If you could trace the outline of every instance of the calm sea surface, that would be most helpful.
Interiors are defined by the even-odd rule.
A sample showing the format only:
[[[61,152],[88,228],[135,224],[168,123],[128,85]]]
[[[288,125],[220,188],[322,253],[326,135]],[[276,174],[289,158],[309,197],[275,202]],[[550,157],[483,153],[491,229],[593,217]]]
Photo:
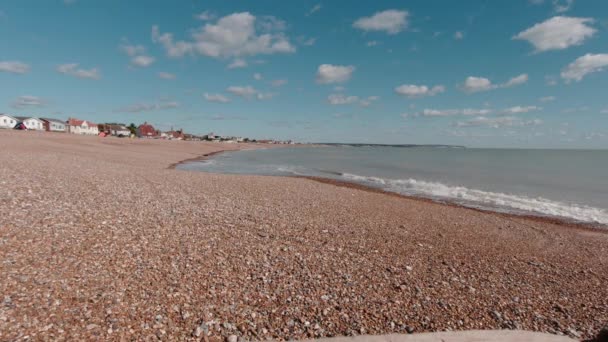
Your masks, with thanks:
[[[180,169],[225,173],[292,176],[296,175],[317,176],[359,183],[399,193],[452,202],[468,206],[499,211],[560,217],[577,221],[608,224],[608,150],[536,150],[514,149],[473,149],[434,147],[371,147],[331,146],[327,147],[300,147],[231,152],[218,155],[209,160],[179,165]]]

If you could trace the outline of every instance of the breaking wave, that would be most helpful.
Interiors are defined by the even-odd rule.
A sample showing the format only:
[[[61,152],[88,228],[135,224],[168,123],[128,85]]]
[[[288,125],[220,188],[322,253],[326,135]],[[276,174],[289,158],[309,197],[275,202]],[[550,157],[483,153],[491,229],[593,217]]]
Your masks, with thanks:
[[[452,202],[471,207],[496,211],[514,213],[532,213],[543,216],[561,217],[567,219],[583,222],[608,225],[608,210],[582,205],[559,202],[540,197],[531,197],[495,192],[490,192],[458,186],[451,186],[437,182],[430,182],[412,179],[386,179],[374,177],[368,177],[345,173],[341,177],[349,181],[380,188],[385,190],[407,195],[411,195]]]

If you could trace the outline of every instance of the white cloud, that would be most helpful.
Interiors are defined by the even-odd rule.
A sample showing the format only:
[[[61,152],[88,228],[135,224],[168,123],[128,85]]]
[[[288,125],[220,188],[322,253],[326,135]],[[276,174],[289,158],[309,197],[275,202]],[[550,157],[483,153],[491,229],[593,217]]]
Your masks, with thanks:
[[[256,95],[256,98],[259,100],[269,100],[273,98],[276,94],[272,93],[259,93],[259,91]]]
[[[176,79],[176,75],[171,73],[165,72],[159,72],[158,75],[161,79],[171,80]]]
[[[350,96],[342,94],[330,94],[327,99],[327,102],[332,105],[345,105],[358,104],[363,107],[368,107],[376,101],[379,100],[379,96],[370,96],[366,98],[361,98],[357,96]]]
[[[366,44],[366,46],[371,47],[376,46],[380,43],[377,41],[368,41]]]
[[[231,86],[227,88],[227,91],[235,95],[246,98],[251,98],[257,94],[258,93],[256,89],[250,86]]]
[[[197,15],[195,15],[195,18],[202,21],[207,21],[212,20],[216,18],[216,15],[210,11],[208,10],[207,10]]]
[[[433,109],[425,109],[421,112],[415,114],[415,116],[438,117],[462,115],[468,116],[473,115],[487,115],[493,112],[489,109],[478,109],[467,108],[463,109],[445,109],[441,110]]]
[[[38,97],[29,95],[19,96],[16,100],[13,101],[12,106],[13,107],[19,109],[26,107],[40,107],[46,105],[46,101]]]
[[[0,72],[7,72],[19,74],[24,74],[30,71],[30,65],[17,61],[0,61]]]
[[[154,63],[155,59],[154,57],[142,55],[141,56],[137,56],[133,57],[131,61],[133,65],[141,67],[147,67]]]
[[[244,68],[248,66],[248,65],[247,61],[243,59],[237,58],[232,63],[228,65],[228,69]]]
[[[262,80],[263,78],[262,74],[258,73],[254,73],[253,76],[254,79],[257,80]]]
[[[561,50],[572,46],[581,45],[587,39],[591,37],[598,31],[587,24],[595,22],[590,18],[584,18],[557,16],[537,24],[513,37],[513,39],[522,40],[526,40],[534,46],[536,52],[540,52],[552,50]]]
[[[318,4],[314,6],[307,14],[307,16],[309,16],[317,12],[322,9],[322,5],[320,4]]]
[[[363,107],[367,107],[371,105],[381,97],[377,96],[370,96],[362,100],[361,98],[361,100],[359,104]]]
[[[460,127],[488,127],[492,128],[511,127],[533,126],[543,124],[542,120],[537,119],[527,120],[522,120],[521,118],[509,116],[490,118],[482,116],[468,120],[456,122],[453,126]]]
[[[469,76],[465,81],[463,85],[463,89],[467,92],[471,93],[490,90],[496,88],[489,79],[481,77]]]
[[[534,111],[537,111],[542,109],[541,107],[533,106],[516,106],[505,109],[502,114],[519,114],[526,113]]]
[[[486,91],[499,88],[506,88],[515,86],[523,84],[527,82],[529,78],[527,74],[522,74],[512,78],[506,82],[502,84],[493,84],[489,79],[482,77],[469,76],[465,81],[461,87],[465,92],[472,93]]]
[[[187,41],[175,41],[171,33],[161,33],[158,26],[152,26],[152,40],[163,45],[169,57],[181,57],[187,54],[197,53],[201,55],[216,58],[222,58],[252,56],[260,54],[292,53],[297,50],[290,42],[288,38],[283,32],[286,26],[284,22],[272,17],[263,17],[259,19],[247,12],[232,14],[221,18],[214,24],[208,23],[192,32],[192,39]]]
[[[542,97],[538,100],[541,102],[551,102],[555,100],[557,98],[554,96],[544,96],[546,97]]]
[[[153,64],[155,60],[155,58],[146,54],[146,48],[141,45],[131,45],[126,42],[120,47],[131,59],[131,64],[138,67],[147,67]]]
[[[397,94],[411,98],[415,98],[429,96],[434,96],[441,93],[445,92],[445,87],[442,85],[437,85],[431,88],[425,85],[419,85],[405,84],[397,87],[394,90]]]
[[[528,75],[526,74],[521,74],[521,75],[511,78],[509,81],[502,85],[502,87],[511,87],[523,84],[527,82],[528,80]]]
[[[101,78],[100,72],[97,68],[89,69],[78,69],[79,64],[75,63],[71,63],[69,64],[65,64],[57,66],[56,70],[60,73],[80,78],[91,79],[97,79]]]
[[[407,28],[408,24],[407,20],[409,13],[403,10],[396,10],[392,9],[376,13],[370,17],[364,17],[357,20],[353,23],[353,27],[366,31],[384,31],[390,34],[396,34]]]
[[[603,114],[608,114],[608,108],[604,109],[599,112]]]
[[[288,82],[288,80],[286,79],[276,79],[278,80],[273,80],[271,83],[271,85],[275,87],[279,87],[287,84]]]
[[[561,73],[561,77],[567,82],[576,81],[580,81],[587,75],[591,73],[599,72],[603,71],[605,67],[608,67],[608,54],[587,54],[583,56],[578,58],[564,69],[563,69]]]
[[[458,40],[462,40],[464,37],[464,33],[462,31],[458,31],[454,33],[454,39]]]
[[[334,91],[339,92],[341,92],[345,90],[345,87],[341,86],[336,86],[332,89],[334,89]]]
[[[315,44],[317,39],[313,37],[310,38],[301,40],[301,44],[307,46],[311,46]]]
[[[359,97],[357,96],[349,96],[342,94],[330,94],[327,99],[328,103],[332,105],[342,105],[353,104],[359,102]]]
[[[554,10],[555,12],[560,13],[568,11],[572,6],[574,4],[574,0],[553,0],[553,4]]]
[[[221,94],[214,94],[204,93],[203,96],[207,101],[212,102],[223,103],[227,103],[231,102],[231,100],[225,96]]]
[[[343,83],[349,80],[355,70],[355,66],[346,66],[326,64],[323,64],[318,67],[316,79],[317,83],[324,84],[339,83]]]
[[[179,107],[179,103],[172,101],[161,101],[163,102],[149,103],[140,103],[134,104],[114,111],[118,112],[127,112],[134,113],[160,110],[173,109]]]

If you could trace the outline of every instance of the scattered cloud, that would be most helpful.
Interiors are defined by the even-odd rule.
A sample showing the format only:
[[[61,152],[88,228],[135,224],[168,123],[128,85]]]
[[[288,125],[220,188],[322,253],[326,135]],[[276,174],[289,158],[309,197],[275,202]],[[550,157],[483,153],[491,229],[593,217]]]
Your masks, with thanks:
[[[210,102],[223,103],[227,103],[231,102],[231,100],[225,96],[221,94],[214,94],[204,93],[203,96],[205,99],[206,100]]]
[[[171,80],[176,79],[176,75],[171,73],[165,72],[159,72],[158,75],[161,79]]]
[[[284,31],[287,25],[282,21],[270,16],[257,18],[248,12],[242,12],[228,15],[217,20],[215,24],[207,23],[203,26],[192,31],[191,40],[175,41],[172,33],[161,33],[158,26],[152,26],[152,40],[164,47],[168,56],[175,58],[197,53],[204,56],[215,58],[223,58],[251,56],[262,54],[292,53],[297,50],[290,42]]]
[[[134,113],[155,111],[173,109],[179,107],[179,103],[174,101],[160,101],[162,102],[148,103],[139,103],[131,105],[115,110],[115,112],[125,112]]]
[[[100,79],[101,77],[100,71],[96,68],[88,69],[82,69],[78,68],[80,64],[74,63],[68,63],[70,64],[65,64],[57,66],[56,70],[60,73],[80,78],[87,79]]]
[[[248,65],[247,61],[243,59],[237,58],[232,63],[228,65],[228,69],[244,68],[248,66]]]
[[[379,45],[379,42],[374,40],[375,41],[368,41],[366,44],[367,47],[371,47]]]
[[[534,111],[537,111],[542,109],[541,107],[533,106],[515,106],[506,109],[501,113],[506,114],[511,114],[509,115],[515,114],[519,114],[526,113]]]
[[[409,13],[404,10],[398,10],[392,9],[376,13],[369,17],[364,17],[360,18],[353,23],[353,27],[366,31],[383,31],[389,34],[396,34],[407,28],[408,24],[408,20]]]
[[[462,40],[464,37],[464,33],[462,31],[458,31],[454,33],[454,39],[458,40]]]
[[[317,40],[317,38],[311,37],[308,38],[304,36],[301,36],[297,37],[297,42],[302,45],[307,46],[311,46],[315,44]]]
[[[506,82],[502,84],[493,84],[489,79],[482,77],[469,76],[465,81],[461,87],[461,89],[468,93],[474,93],[478,92],[487,91],[499,88],[507,88],[523,84],[528,81],[528,74],[522,74],[512,78]]]
[[[578,58],[564,69],[563,69],[561,73],[561,77],[568,83],[574,81],[580,81],[587,75],[591,73],[602,72],[604,68],[608,67],[608,54],[587,54]]]
[[[225,115],[221,114],[217,114],[208,118],[209,120],[220,121],[233,120],[244,121],[248,119],[243,117],[237,116]]]
[[[257,80],[262,80],[263,78],[262,74],[258,73],[254,73],[253,76],[254,79]]]
[[[332,89],[337,92],[341,92],[345,90],[345,87],[341,86],[336,86]]]
[[[131,65],[139,67],[147,67],[153,64],[155,60],[155,58],[146,54],[146,48],[141,45],[131,45],[126,42],[120,47],[130,58]]]
[[[324,84],[338,83],[342,83],[347,82],[351,78],[353,73],[355,70],[355,66],[348,66],[325,64],[323,64],[318,67],[316,78],[317,83]]]
[[[349,96],[342,94],[330,94],[327,99],[328,103],[332,105],[344,105],[353,104],[359,102],[359,97],[357,96]]]
[[[269,100],[273,98],[276,94],[274,93],[259,93],[259,91],[256,95],[256,98],[259,100]]]
[[[546,97],[542,97],[538,100],[541,102],[551,102],[557,99],[556,98],[555,96],[544,96]]]
[[[608,107],[604,109],[599,112],[603,114],[608,114]]]
[[[368,107],[376,101],[379,100],[379,96],[370,96],[366,98],[361,98],[357,96],[350,96],[342,94],[330,94],[327,99],[327,102],[332,105],[345,105],[358,104],[363,107]]]
[[[441,93],[445,92],[445,87],[442,85],[437,85],[431,88],[425,85],[419,85],[405,84],[399,86],[394,89],[395,93],[403,96],[407,96],[409,98],[417,98],[429,96],[434,96]]]
[[[20,74],[24,74],[30,71],[30,67],[29,65],[22,62],[16,61],[0,61],[0,72],[6,72]]]
[[[545,76],[545,82],[547,86],[556,86],[558,83],[557,77],[552,75],[549,75]]]
[[[574,2],[574,0],[553,0],[553,5],[554,11],[558,13],[562,13],[568,11],[573,6]]]
[[[477,115],[481,116],[491,114],[493,110],[487,109],[478,109],[466,108],[464,109],[445,109],[441,110],[435,109],[425,109],[422,111],[413,115],[414,116],[437,117],[455,116],[462,115],[468,116],[473,115]]]
[[[256,89],[250,86],[231,86],[227,88],[227,91],[235,95],[246,98],[250,98],[254,96],[258,93]]]
[[[542,124],[543,123],[541,119],[524,120],[520,118],[511,116],[507,116],[492,118],[487,117],[483,116],[480,116],[475,118],[464,121],[459,121],[453,124],[453,126],[458,127],[488,127],[492,128],[513,127],[533,126]]]
[[[14,100],[12,104],[11,104],[13,108],[20,109],[26,107],[40,107],[44,106],[48,103],[47,102],[40,98],[35,96],[27,95],[23,95],[25,96],[21,96]]]
[[[273,80],[271,83],[271,85],[275,87],[279,87],[287,84],[288,82],[288,80],[286,79],[276,79],[278,80]]]
[[[321,4],[317,4],[305,15],[308,16],[313,15],[315,13],[321,10],[322,9],[322,5]]]
[[[199,14],[195,15],[195,18],[202,21],[207,21],[212,20],[216,18],[216,15],[212,12],[208,10],[206,10]]]
[[[513,39],[520,40],[526,40],[534,46],[537,53],[552,50],[561,50],[573,46],[581,45],[587,39],[591,37],[598,31],[589,25],[595,21],[590,18],[567,17],[561,16],[556,16],[541,23],[539,23],[513,37]]]
[[[511,78],[509,81],[498,87],[511,87],[523,84],[527,82],[528,80],[528,75],[526,74],[521,74],[521,75]]]

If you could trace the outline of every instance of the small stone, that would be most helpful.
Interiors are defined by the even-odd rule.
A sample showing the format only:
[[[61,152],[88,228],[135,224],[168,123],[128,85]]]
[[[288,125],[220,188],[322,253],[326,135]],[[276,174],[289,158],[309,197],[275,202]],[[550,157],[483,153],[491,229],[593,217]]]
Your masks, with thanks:
[[[414,332],[414,328],[410,326],[406,326],[405,329],[408,334],[412,334]]]
[[[88,330],[92,330],[98,327],[98,325],[96,324],[90,324],[86,326],[87,331]]]
[[[408,271],[412,271],[413,269],[413,267],[411,266],[407,266],[404,268]]]
[[[238,337],[235,335],[231,335],[227,338],[227,342],[238,342]]]
[[[502,321],[502,316],[500,312],[496,311],[492,311],[491,314],[496,320],[501,321]]]

